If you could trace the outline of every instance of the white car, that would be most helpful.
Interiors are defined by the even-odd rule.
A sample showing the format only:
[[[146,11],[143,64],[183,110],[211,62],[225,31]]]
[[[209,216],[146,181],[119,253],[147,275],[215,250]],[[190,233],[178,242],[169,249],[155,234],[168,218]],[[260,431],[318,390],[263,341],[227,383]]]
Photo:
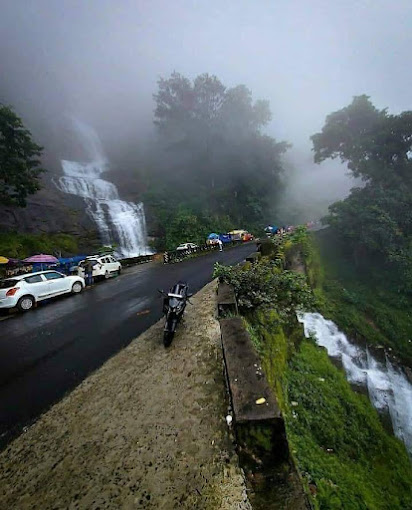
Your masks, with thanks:
[[[79,265],[78,274],[83,277],[86,277],[84,268],[88,261],[92,262],[93,268],[93,274],[92,272],[94,278],[108,278],[114,274],[120,274],[122,269],[121,263],[115,259],[112,255],[103,255],[101,256],[91,256],[80,262]]]
[[[78,276],[67,276],[56,271],[42,271],[38,272],[17,276],[0,281],[0,309],[8,309],[16,307],[21,311],[29,311],[37,302],[60,295],[68,293],[79,294],[85,286],[85,280]]]
[[[198,248],[198,245],[197,245],[193,243],[182,243],[184,244],[180,244],[176,249],[176,251],[192,250],[193,249]]]

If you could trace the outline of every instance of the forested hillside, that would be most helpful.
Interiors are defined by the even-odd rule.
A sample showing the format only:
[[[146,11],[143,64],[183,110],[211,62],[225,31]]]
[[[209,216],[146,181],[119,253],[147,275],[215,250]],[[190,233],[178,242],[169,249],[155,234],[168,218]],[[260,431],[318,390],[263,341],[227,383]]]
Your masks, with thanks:
[[[175,71],[168,79],[159,79],[155,102],[155,123],[157,130],[157,141],[145,177],[147,188],[143,202],[153,211],[158,223],[157,229],[161,242],[159,248],[166,247],[171,248],[183,240],[204,241],[204,236],[211,231],[223,231],[235,228],[259,229],[274,217],[277,197],[281,190],[283,168],[281,157],[288,147],[286,142],[279,142],[261,132],[272,116],[268,102],[263,100],[253,101],[251,91],[244,85],[228,88],[215,76],[201,74],[193,82]]]
[[[376,278],[385,278],[387,284],[409,294],[412,281],[412,111],[405,111],[398,115],[391,115],[385,110],[376,109],[366,95],[354,97],[350,105],[329,115],[321,132],[312,136],[316,163],[331,158],[339,158],[348,165],[349,169],[355,177],[360,177],[365,183],[363,187],[354,188],[349,196],[344,200],[330,206],[330,214],[323,220],[329,224],[341,243],[340,247],[343,253],[350,257],[357,269],[362,269]]]

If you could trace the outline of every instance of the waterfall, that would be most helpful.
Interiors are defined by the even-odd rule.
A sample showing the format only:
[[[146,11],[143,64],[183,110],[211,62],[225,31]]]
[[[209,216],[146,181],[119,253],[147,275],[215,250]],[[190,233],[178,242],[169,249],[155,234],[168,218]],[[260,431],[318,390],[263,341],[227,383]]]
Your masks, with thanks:
[[[129,202],[122,201],[119,196],[115,185],[101,178],[101,174],[108,170],[109,165],[102,148],[99,138],[92,128],[73,119],[75,130],[80,136],[80,140],[91,161],[87,162],[81,162],[65,160],[61,161],[63,173],[58,182],[58,186],[63,192],[79,196],[85,200],[87,212],[95,222],[99,230],[102,241],[105,245],[118,244],[117,254],[122,257],[131,257],[153,253],[147,245],[147,234],[143,203],[136,204]]]
[[[408,452],[412,457],[412,385],[400,367],[396,366],[385,355],[382,361],[375,358],[367,348],[360,347],[350,342],[344,333],[342,333],[332,321],[325,319],[320,313],[303,313],[298,316],[298,320],[304,325],[304,333],[307,338],[313,334],[318,345],[325,347],[330,357],[341,359],[347,378],[350,383],[366,387],[371,401],[375,408],[380,412],[387,412],[391,419],[394,434],[405,443]]]

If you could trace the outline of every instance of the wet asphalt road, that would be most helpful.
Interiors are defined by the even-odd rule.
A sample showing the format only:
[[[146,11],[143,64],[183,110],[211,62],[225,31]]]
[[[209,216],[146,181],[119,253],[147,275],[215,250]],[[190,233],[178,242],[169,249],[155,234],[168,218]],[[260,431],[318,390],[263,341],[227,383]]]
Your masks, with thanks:
[[[196,292],[211,280],[214,262],[219,261],[228,265],[240,262],[257,248],[251,243],[221,253],[217,252],[171,265],[156,263],[143,264],[126,270],[120,276],[98,284],[76,296],[67,296],[42,303],[34,310],[25,314],[0,315],[0,447],[4,447],[10,440],[48,408],[81,382],[87,375],[100,366],[111,356],[127,345],[160,318],[162,302],[157,291],[158,287],[167,290],[178,280],[187,280],[192,292]]]

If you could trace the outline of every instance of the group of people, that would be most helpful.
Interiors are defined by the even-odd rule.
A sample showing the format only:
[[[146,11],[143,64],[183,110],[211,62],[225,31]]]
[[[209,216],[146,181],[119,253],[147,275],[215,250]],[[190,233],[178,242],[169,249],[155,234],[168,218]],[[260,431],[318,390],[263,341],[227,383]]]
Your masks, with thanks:
[[[33,266],[31,265],[21,265],[17,266],[8,268],[5,269],[5,275],[7,278],[33,272]]]
[[[280,235],[293,231],[295,227],[293,226],[284,226],[279,228],[273,233]]]
[[[295,227],[294,226],[290,226],[274,227],[270,226],[265,228],[265,230],[268,235],[282,235],[293,231]]]

